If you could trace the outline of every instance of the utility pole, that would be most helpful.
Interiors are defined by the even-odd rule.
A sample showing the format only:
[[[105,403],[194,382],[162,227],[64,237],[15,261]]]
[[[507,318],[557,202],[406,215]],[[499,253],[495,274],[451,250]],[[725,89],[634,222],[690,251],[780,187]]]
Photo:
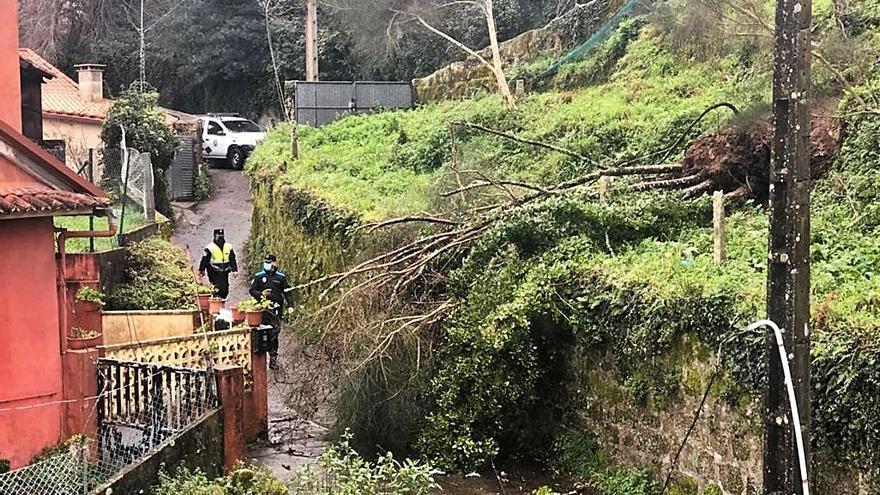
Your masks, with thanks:
[[[811,90],[811,0],[777,0],[774,59],[773,106],[775,127],[770,174],[770,229],[767,306],[769,319],[782,328],[785,346],[791,365],[796,400],[801,419],[808,476],[810,461],[810,359],[809,301],[810,287],[810,194],[811,170],[809,97]],[[783,371],[774,337],[769,333],[766,342],[769,378],[764,411],[765,428],[764,441],[764,494],[803,494],[797,449]]]
[[[319,72],[318,69],[318,60],[317,39],[318,33],[316,0],[307,0],[305,31],[306,67],[306,81],[317,81]]]

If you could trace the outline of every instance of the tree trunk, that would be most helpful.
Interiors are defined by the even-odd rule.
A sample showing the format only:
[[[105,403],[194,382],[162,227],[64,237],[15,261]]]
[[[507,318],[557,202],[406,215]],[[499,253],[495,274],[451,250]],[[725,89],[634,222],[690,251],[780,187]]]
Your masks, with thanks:
[[[503,67],[497,35],[497,31],[494,18],[493,5],[493,0],[485,0],[485,11],[492,55],[492,71],[496,79],[501,94],[507,107],[512,110],[516,108],[516,100],[509,87]]]

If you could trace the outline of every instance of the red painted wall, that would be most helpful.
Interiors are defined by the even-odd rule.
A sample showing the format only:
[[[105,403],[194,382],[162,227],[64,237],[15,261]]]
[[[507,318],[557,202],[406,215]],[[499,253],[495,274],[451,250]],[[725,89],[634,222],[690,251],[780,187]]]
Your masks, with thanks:
[[[14,468],[25,464],[45,447],[59,443],[61,439],[62,408],[60,404],[45,405],[62,399],[62,374],[59,332],[56,268],[53,241],[53,222],[51,217],[0,221],[0,244],[2,251],[0,258],[0,346],[0,459],[10,459]]]
[[[18,0],[0,0],[0,76],[0,119],[20,132],[22,128],[21,100],[18,34],[18,18],[17,14]]]
[[[0,189],[11,189],[24,186],[33,185],[40,185],[40,182],[17,166],[13,164],[5,157],[0,154]]]

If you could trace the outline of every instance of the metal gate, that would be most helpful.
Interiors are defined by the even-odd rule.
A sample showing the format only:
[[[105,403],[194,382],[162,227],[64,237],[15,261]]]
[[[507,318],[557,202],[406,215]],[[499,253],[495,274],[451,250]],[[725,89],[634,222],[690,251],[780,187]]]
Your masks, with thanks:
[[[296,123],[318,127],[330,123],[348,114],[356,114],[367,113],[381,108],[408,109],[413,107],[413,89],[409,82],[338,82],[320,81],[316,82],[294,81],[292,99]]]
[[[192,199],[194,195],[195,167],[194,153],[195,143],[194,139],[190,137],[179,136],[181,144],[177,151],[169,168],[169,177],[171,185],[171,195],[173,200],[188,199]]]
[[[166,439],[185,429],[209,411],[217,407],[219,403],[213,376],[205,370],[105,359],[98,359],[98,384],[100,392],[97,407],[98,429],[98,456],[123,457],[122,461],[126,463],[132,462]]]

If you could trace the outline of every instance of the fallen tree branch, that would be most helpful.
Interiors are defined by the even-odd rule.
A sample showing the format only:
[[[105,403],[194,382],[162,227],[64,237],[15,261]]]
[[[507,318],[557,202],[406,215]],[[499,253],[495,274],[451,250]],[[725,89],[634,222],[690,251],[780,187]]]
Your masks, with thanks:
[[[574,151],[547,143],[525,138],[470,122],[462,121],[455,121],[451,124],[473,129],[514,141],[558,152],[577,159],[577,160],[598,165],[595,161]]]
[[[406,216],[372,224],[364,225],[357,228],[354,230],[369,229],[367,233],[371,233],[382,228],[394,225],[406,223],[429,223],[456,226],[460,225],[460,222],[458,222],[442,218],[430,216]]]

